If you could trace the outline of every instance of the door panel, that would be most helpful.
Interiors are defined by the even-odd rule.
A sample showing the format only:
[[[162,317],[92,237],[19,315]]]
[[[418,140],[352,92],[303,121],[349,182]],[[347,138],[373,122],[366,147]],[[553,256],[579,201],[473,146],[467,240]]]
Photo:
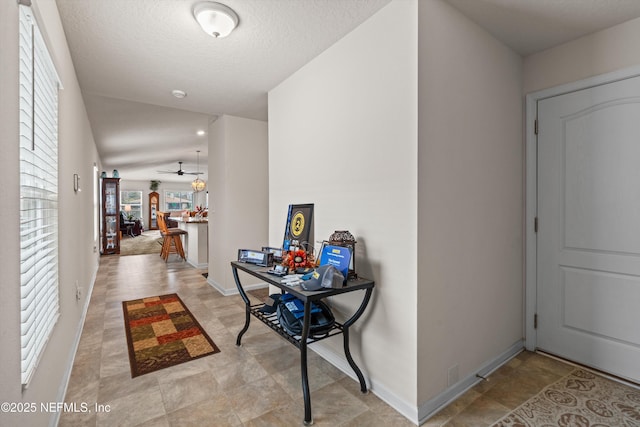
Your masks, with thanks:
[[[578,249],[605,251],[618,251],[636,255],[640,253],[640,169],[637,161],[640,156],[640,135],[637,121],[640,117],[640,104],[610,102],[563,119],[565,168],[563,176],[565,191],[565,245]],[[634,199],[629,204],[628,196]]]
[[[538,101],[538,214],[539,220],[537,277],[538,345],[541,349],[635,381],[640,381],[640,78],[632,78]]]
[[[634,326],[633,322],[637,319],[638,306],[637,302],[640,297],[640,278],[635,276],[616,274],[600,271],[563,267],[563,323],[566,327],[575,329],[587,334],[591,334],[608,338],[631,344],[640,342],[640,328]],[[590,310],[590,306],[597,300],[598,310]]]

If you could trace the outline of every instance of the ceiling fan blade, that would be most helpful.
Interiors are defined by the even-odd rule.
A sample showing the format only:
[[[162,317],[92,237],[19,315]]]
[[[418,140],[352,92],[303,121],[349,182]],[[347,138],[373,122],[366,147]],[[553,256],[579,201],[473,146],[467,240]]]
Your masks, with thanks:
[[[176,171],[177,170],[169,171],[165,170],[161,171],[157,171],[157,173],[170,174],[176,174],[180,176],[184,174],[184,172],[182,169],[182,161],[178,161],[179,165],[179,169]]]
[[[157,173],[170,174],[176,174],[180,176],[187,175],[199,175],[205,173],[203,172],[189,172],[182,170],[182,161],[179,161],[179,169],[176,171],[157,171]]]

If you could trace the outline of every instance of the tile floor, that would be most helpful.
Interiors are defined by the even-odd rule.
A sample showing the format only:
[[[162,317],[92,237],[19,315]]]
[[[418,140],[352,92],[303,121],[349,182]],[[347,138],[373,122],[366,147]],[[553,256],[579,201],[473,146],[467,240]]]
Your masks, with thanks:
[[[172,254],[167,264],[157,254],[102,257],[66,397],[66,402],[97,404],[110,411],[62,414],[59,427],[76,426],[295,426],[302,425],[303,405],[300,388],[298,351],[260,322],[253,320],[240,348],[235,346],[235,339],[244,322],[244,306],[239,296],[224,297],[206,283],[201,271],[193,268]],[[221,353],[131,379],[122,311],[122,301],[173,292],[177,293],[220,349]],[[569,373],[573,367],[557,360],[525,351],[427,421],[423,426],[488,426],[549,384]],[[361,395],[358,383],[310,351],[309,370],[314,426],[412,426],[410,422],[373,394]],[[254,295],[267,295],[265,290]]]
[[[59,427],[77,426],[301,426],[304,414],[299,375],[299,355],[298,350],[254,318],[240,348],[235,346],[235,339],[244,322],[244,304],[239,296],[224,297],[207,283],[202,273],[171,254],[167,264],[157,254],[102,257],[65,400],[70,403],[88,403],[92,413],[62,413]],[[222,352],[131,379],[121,301],[176,292]],[[310,351],[308,363],[314,426],[408,426],[412,424],[373,394],[361,395],[358,383]],[[110,410],[96,413],[93,409],[96,403]]]
[[[487,377],[487,381],[482,381],[469,390],[455,401],[429,419],[423,426],[432,427],[489,426],[536,394],[544,388],[570,373],[576,367],[560,361],[540,354],[524,351]]]

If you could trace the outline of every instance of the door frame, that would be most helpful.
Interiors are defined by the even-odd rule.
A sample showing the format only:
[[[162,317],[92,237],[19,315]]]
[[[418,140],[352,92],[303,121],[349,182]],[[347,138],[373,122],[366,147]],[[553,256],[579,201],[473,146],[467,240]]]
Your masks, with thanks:
[[[618,81],[640,76],[640,65],[611,72],[556,86],[527,94],[525,100],[525,212],[525,291],[524,295],[525,317],[524,321],[525,333],[525,348],[533,352],[537,347],[537,336],[534,324],[534,318],[537,311],[537,238],[534,226],[537,213],[537,136],[535,132],[535,123],[537,116],[537,104],[540,100]]]

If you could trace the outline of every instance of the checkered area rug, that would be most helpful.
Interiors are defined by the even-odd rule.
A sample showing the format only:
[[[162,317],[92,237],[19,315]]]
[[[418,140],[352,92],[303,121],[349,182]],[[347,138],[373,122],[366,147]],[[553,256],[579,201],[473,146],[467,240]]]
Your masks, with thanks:
[[[176,294],[169,294],[123,302],[124,320],[128,346],[132,377],[138,376],[219,352],[220,350],[202,328],[195,318]]]

